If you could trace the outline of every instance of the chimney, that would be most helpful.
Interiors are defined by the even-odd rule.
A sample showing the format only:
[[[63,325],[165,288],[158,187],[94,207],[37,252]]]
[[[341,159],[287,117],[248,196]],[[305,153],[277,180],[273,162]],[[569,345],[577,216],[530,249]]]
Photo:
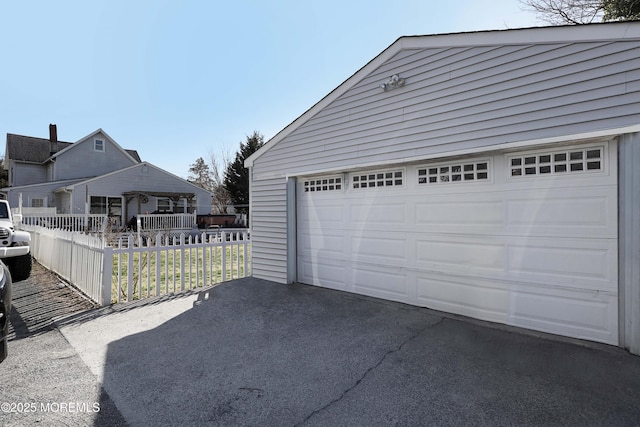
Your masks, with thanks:
[[[57,128],[56,124],[51,124],[49,125],[50,141],[53,143],[57,143]]]
[[[50,143],[50,153],[54,153],[58,151],[58,149],[57,127],[56,124],[51,124],[49,125]]]

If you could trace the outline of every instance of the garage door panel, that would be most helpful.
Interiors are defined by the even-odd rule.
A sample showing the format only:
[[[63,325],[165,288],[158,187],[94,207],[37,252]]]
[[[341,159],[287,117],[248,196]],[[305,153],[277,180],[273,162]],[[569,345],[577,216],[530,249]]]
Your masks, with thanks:
[[[388,237],[381,235],[375,236],[351,236],[351,245],[352,257],[357,260],[365,260],[371,263],[381,263],[385,264],[392,260],[398,260],[404,265],[406,258],[406,251],[407,241],[400,236],[392,237]]]
[[[513,288],[511,292],[511,310],[509,323],[516,326],[579,338],[592,339],[613,344],[617,344],[617,295],[598,292],[564,291],[543,294],[536,292],[529,292]]]
[[[472,228],[481,228],[485,233],[488,226],[494,226],[502,228],[504,224],[504,203],[501,201],[471,201],[431,200],[428,202],[419,202],[415,204],[416,215],[416,225],[437,228],[441,231],[447,231],[442,227],[453,227],[459,231],[461,227],[465,229]]]
[[[350,274],[344,263],[334,259],[319,257],[306,257],[307,261],[299,262],[298,267],[299,281],[306,283],[338,290],[347,290],[347,285],[345,278]]]
[[[306,228],[320,228],[325,229],[334,226],[343,226],[345,220],[344,217],[344,206],[340,203],[336,203],[336,201],[322,200],[315,200],[316,203],[310,203],[306,206],[302,206],[299,210],[299,220],[306,225]]]
[[[509,244],[507,251],[507,270],[510,276],[517,281],[538,283],[566,288],[587,289],[598,289],[612,291],[617,291],[617,271],[616,267],[617,249],[616,241],[604,240],[589,240],[579,241],[564,239],[542,239],[538,238]]]
[[[314,250],[316,251],[321,250],[329,252],[334,252],[336,256],[342,257],[343,254],[344,238],[343,234],[339,233],[333,235],[329,229],[325,234],[320,230],[315,230],[312,232],[303,232],[299,238],[299,250],[307,250],[309,251]]]
[[[487,242],[480,239],[465,239],[453,237],[446,239],[442,235],[439,240],[424,234],[416,237],[416,260],[419,267],[444,271],[452,270],[456,272],[463,271],[470,273],[476,269],[498,272],[504,272],[504,262],[505,248],[503,243],[497,242]]]
[[[616,210],[611,208],[616,206],[615,193],[611,188],[595,188],[587,190],[557,191],[519,193],[517,197],[507,201],[507,232],[516,235],[576,236],[609,237],[616,237]],[[515,197],[512,193],[507,197]]]
[[[353,290],[359,293],[371,296],[388,299],[396,301],[406,302],[408,293],[407,278],[400,267],[395,268],[382,268],[378,265],[365,263],[355,263],[353,266]]]
[[[396,226],[403,227],[406,223],[406,212],[404,204],[404,200],[396,198],[390,202],[376,199],[366,203],[356,203],[351,206],[349,220],[350,224],[356,225],[366,225],[366,227],[377,227],[383,230]]]
[[[475,279],[471,280],[465,277],[433,274],[418,273],[416,278],[417,290],[417,299],[420,305],[433,309],[469,316],[480,319],[502,323],[506,322],[509,299],[508,289],[504,282]]]

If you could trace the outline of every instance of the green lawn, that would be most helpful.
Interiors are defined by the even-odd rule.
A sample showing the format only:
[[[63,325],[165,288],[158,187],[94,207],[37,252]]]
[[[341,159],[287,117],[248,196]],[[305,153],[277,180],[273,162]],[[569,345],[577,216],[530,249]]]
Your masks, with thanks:
[[[130,295],[132,300],[158,295],[162,295],[215,284],[223,281],[246,276],[248,272],[244,271],[244,250],[242,246],[232,245],[226,247],[226,275],[223,275],[223,247],[216,247],[181,249],[165,249],[161,251],[146,251],[131,253],[114,253],[113,262],[112,285],[112,302],[128,301]],[[249,262],[250,256],[250,246],[248,246],[247,254]],[[130,269],[132,276],[130,281],[129,274]]]

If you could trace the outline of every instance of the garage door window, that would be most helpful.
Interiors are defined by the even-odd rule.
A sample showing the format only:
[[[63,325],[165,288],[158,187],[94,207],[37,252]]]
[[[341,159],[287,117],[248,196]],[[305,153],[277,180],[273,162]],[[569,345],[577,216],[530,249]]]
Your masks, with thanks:
[[[377,171],[357,174],[352,176],[352,185],[353,189],[360,189],[380,187],[396,187],[404,185],[404,174],[403,170],[395,170],[391,171]]]
[[[589,148],[573,149],[541,153],[533,153],[509,157],[510,175],[514,177],[545,175],[560,175],[576,173],[593,172],[603,171],[603,147],[587,147]]]
[[[455,163],[443,165],[436,165],[418,168],[418,184],[454,183],[457,182],[466,182],[487,181],[489,178],[489,162],[487,160],[470,163]]]
[[[304,183],[304,192],[314,192],[337,191],[342,191],[342,176],[332,176],[330,177],[322,177],[313,179],[305,180]]]

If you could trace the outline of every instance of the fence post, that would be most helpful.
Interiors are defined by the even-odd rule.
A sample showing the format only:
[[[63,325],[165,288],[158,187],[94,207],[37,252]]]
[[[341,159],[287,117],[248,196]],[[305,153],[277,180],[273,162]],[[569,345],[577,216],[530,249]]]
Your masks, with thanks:
[[[102,272],[101,277],[102,275],[101,299],[100,304],[102,306],[106,306],[111,304],[112,290],[112,282],[113,260],[113,248],[106,245],[103,249]]]
[[[161,251],[158,249],[161,245],[161,240],[162,238],[161,233],[157,233],[155,240],[155,273],[156,277],[155,292],[156,296],[160,295],[161,282],[160,277],[160,270],[162,255]],[[168,288],[168,282],[167,275],[165,272],[165,284],[167,290]],[[168,264],[168,252],[166,252],[165,268]]]
[[[244,276],[242,277],[249,277],[248,270],[247,272],[248,266],[248,232],[245,230],[243,233],[243,251],[244,249],[243,260],[244,263],[243,268]]]
[[[222,230],[221,236],[222,244],[221,249],[222,247],[222,282],[226,281],[227,274],[226,273],[227,261],[227,257],[226,250],[227,252],[227,247],[226,240],[227,242],[226,232]]]
[[[181,233],[180,236],[180,241],[179,239],[181,249],[180,250],[180,290],[182,291],[184,290],[185,280],[185,237],[184,233]],[[174,270],[175,272],[175,267]]]

